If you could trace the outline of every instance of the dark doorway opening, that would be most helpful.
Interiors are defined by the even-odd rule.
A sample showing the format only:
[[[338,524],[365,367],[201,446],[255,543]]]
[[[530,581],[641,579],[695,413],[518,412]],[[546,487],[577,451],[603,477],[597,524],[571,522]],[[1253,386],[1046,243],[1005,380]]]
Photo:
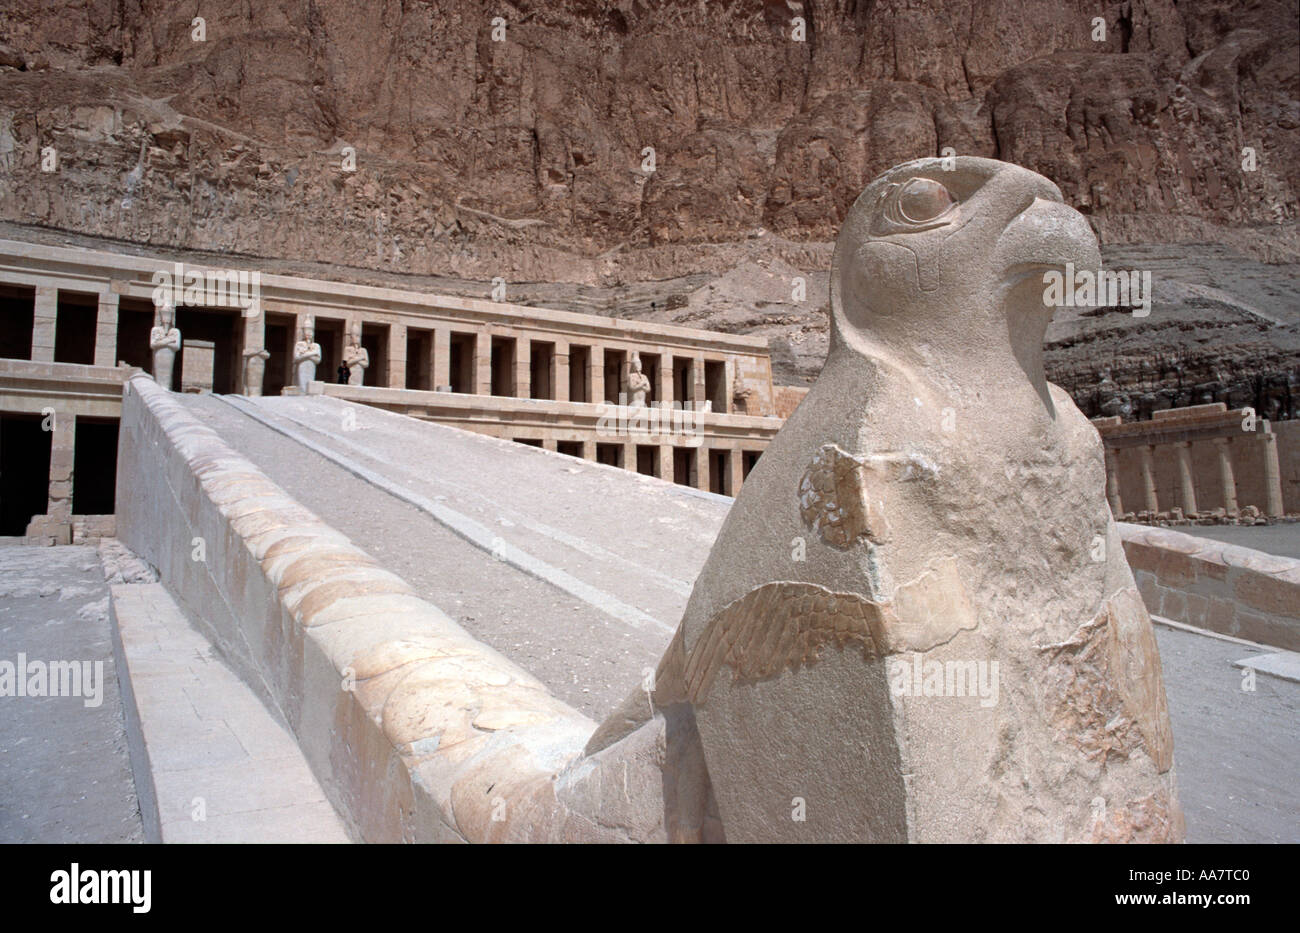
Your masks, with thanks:
[[[125,363],[149,372],[151,368],[150,333],[154,322],[155,310],[151,301],[144,299],[135,299],[123,297],[119,301],[115,364]]]
[[[265,362],[262,391],[264,395],[279,395],[286,386],[294,383],[292,356],[298,336],[295,332],[295,316],[267,312],[265,320],[264,333],[265,348],[270,355]],[[316,379],[326,378],[324,370],[318,368]]]
[[[730,459],[731,455],[730,451],[724,450],[709,450],[709,477],[710,491],[722,495],[731,495]]]
[[[490,364],[491,368],[491,394],[495,396],[512,396],[516,394],[516,375],[515,364],[516,342],[515,338],[493,336],[491,340]]]
[[[449,339],[449,378],[452,391],[457,393],[472,394],[477,392],[476,355],[476,335],[471,333],[458,333],[452,332]]]
[[[694,384],[694,373],[693,360],[686,358],[675,358],[673,364],[674,401],[680,404],[683,408],[687,407],[693,396]]]
[[[742,455],[742,479],[747,479],[750,473],[756,465],[761,455],[761,451],[753,451],[745,450]]]
[[[94,357],[97,323],[98,296],[95,294],[58,290],[54,361],[90,365],[94,363]]]
[[[242,364],[242,342],[239,338],[240,315],[238,311],[185,307],[177,309],[176,325],[181,331],[182,346],[173,366],[172,390],[179,391],[184,364],[185,344],[189,339],[213,342],[213,392],[217,394],[233,394],[236,390],[236,380],[239,375],[238,366]]]
[[[586,403],[591,401],[591,375],[590,371],[591,355],[591,348],[583,345],[570,345],[569,358],[569,400],[573,402],[581,402]]]
[[[530,341],[530,397],[534,399],[554,399],[554,372],[555,346],[553,342]]]
[[[119,420],[77,417],[75,424],[72,510],[74,515],[109,515],[115,512],[115,489]]]
[[[624,403],[627,399],[620,399],[620,394],[623,390],[623,373],[627,358],[626,352],[621,350],[614,350],[606,348],[604,352],[604,363],[603,368],[605,401],[611,403]]]
[[[696,452],[694,448],[677,447],[673,449],[674,465],[674,482],[681,485],[694,487],[696,483]]]
[[[0,358],[30,360],[32,353],[32,341],[34,322],[35,291],[34,287],[0,285]]]
[[[365,370],[363,385],[370,386],[387,387],[389,383],[389,371],[388,352],[390,327],[386,324],[370,324],[362,323],[362,347],[367,351],[369,358],[369,365]]]
[[[637,465],[636,463],[637,472],[644,475],[657,476],[660,451],[658,447],[653,445],[637,445],[636,449]]]
[[[513,442],[520,444],[540,448],[544,445],[542,439],[522,438],[515,438]]]
[[[704,366],[706,399],[712,403],[712,411],[719,413],[728,413],[726,366],[725,362],[717,361],[706,361]]]
[[[650,387],[647,393],[646,400],[647,404],[652,404],[660,398],[660,380],[661,360],[659,354],[647,353],[641,353],[640,358],[642,362],[642,372],[648,379]]]
[[[407,335],[407,347],[405,388],[413,390],[428,391],[432,390],[432,367],[434,336],[434,331],[424,329],[408,328]]]
[[[575,441],[557,441],[557,452],[569,456],[582,459],[582,443]]]
[[[596,443],[596,459],[598,463],[610,466],[623,467],[623,444],[610,444]]]
[[[23,536],[33,516],[46,514],[48,508],[50,459],[52,432],[42,429],[42,416],[27,414],[0,414],[0,536]]]
[[[340,319],[314,318],[316,342],[320,344],[322,351],[322,358],[317,370],[318,379],[324,382],[338,383],[338,370],[342,357],[345,326],[345,322]]]

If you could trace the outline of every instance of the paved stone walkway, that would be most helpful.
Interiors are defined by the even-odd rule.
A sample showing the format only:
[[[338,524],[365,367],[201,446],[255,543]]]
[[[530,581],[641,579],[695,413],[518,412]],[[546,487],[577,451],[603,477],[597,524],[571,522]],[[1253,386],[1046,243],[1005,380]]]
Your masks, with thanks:
[[[1243,672],[1233,662],[1266,652],[1209,636],[1158,625],[1155,630],[1160,651],[1173,732],[1179,790],[1188,828],[1188,843],[1269,842],[1300,843],[1300,684],[1264,674],[1255,675],[1253,691],[1243,690]]]
[[[211,644],[191,625],[161,583],[112,586],[113,608],[139,720],[130,730],[138,773],[149,772],[152,786],[142,792],[147,824],[158,826],[164,843],[341,843],[350,841],[342,823],[316,781],[293,736],[213,650]]]
[[[0,696],[0,842],[83,843],[143,842],[143,829],[127,747],[123,710],[110,639],[109,591],[95,547],[85,546],[45,548],[0,544],[0,662],[16,663],[21,652],[28,662],[89,662],[97,696]],[[91,694],[85,681],[80,692]]]

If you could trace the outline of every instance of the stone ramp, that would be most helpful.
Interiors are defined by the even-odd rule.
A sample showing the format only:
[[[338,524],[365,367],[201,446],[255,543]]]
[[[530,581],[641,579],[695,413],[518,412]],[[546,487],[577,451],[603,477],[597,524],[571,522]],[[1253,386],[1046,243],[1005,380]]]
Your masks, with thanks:
[[[645,669],[657,664],[689,596],[690,587],[729,508],[730,500],[625,471],[332,399],[317,397],[246,399],[188,395],[180,399],[188,410],[283,488],[404,579],[474,635],[538,677],[559,697],[598,721],[623,698]]]
[[[111,588],[118,660],[128,675],[127,712],[128,734],[148,841],[170,843],[349,843],[343,824],[316,781],[293,736],[214,651],[207,639],[194,629],[161,583],[115,585]]]
[[[472,544],[407,501],[357,478],[365,472],[483,523],[494,515],[507,517],[503,538],[539,509],[566,532],[564,508],[571,510],[573,524],[587,519],[582,486],[551,495],[555,466],[587,468],[612,484],[605,493],[628,516],[646,520],[641,497],[649,481],[625,473],[381,412],[356,409],[351,417],[381,443],[342,445],[347,404],[327,399],[268,399],[252,403],[187,397],[185,406],[308,506],[418,588],[424,597],[453,613],[464,626],[543,679],[552,690],[596,718],[620,698],[643,667],[656,663],[666,637],[634,638],[635,629],[562,592]],[[1300,699],[1300,685],[1261,675],[1258,691],[1244,695],[1236,663],[1243,649],[1201,633],[1157,628],[1173,721],[1180,782],[1186,805],[1190,841],[1291,841],[1300,838],[1293,781],[1297,748],[1286,736]],[[494,476],[512,475],[498,460],[531,466],[533,481],[494,498],[484,492]],[[703,564],[708,548],[683,535],[680,546],[661,541],[659,546]],[[700,535],[717,533],[709,509],[698,512]],[[603,672],[608,676],[604,694],[581,691]],[[559,549],[545,555],[564,569],[580,569],[580,564],[558,558]],[[395,445],[410,452],[411,465],[392,455]],[[302,446],[307,439],[336,459]],[[470,490],[453,488],[444,471]],[[552,610],[567,605],[572,616]]]

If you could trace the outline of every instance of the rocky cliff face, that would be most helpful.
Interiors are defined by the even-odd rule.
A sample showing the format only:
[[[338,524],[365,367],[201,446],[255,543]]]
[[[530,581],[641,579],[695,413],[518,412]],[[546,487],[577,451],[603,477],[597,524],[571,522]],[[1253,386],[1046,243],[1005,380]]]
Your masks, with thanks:
[[[336,266],[338,275],[442,276],[448,289],[484,295],[493,276],[508,279],[509,298],[772,336],[779,378],[806,383],[825,352],[824,279],[833,235],[853,198],[878,171],[905,159],[952,150],[1015,161],[1050,176],[1108,244],[1215,243],[1253,261],[1293,299],[1300,245],[1296,224],[1300,186],[1300,43],[1295,2],[1001,0],[742,2],[607,0],[501,3],[284,0],[234,5],[53,1],[0,8],[0,219],[130,242]],[[1075,341],[1054,357],[1063,374],[1099,379],[1092,341]],[[1222,309],[1193,307],[1182,323],[1201,328]],[[57,153],[57,171],[41,171],[46,146]],[[1294,336],[1294,321],[1270,324]],[[1294,353],[1271,368],[1297,365]]]

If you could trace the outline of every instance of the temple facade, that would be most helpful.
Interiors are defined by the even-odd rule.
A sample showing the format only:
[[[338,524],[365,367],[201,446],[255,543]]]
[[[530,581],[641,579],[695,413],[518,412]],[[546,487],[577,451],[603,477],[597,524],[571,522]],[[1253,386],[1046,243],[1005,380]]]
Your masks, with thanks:
[[[320,354],[304,391],[343,398],[662,478],[717,494],[734,495],[783,420],[790,394],[773,387],[767,339],[474,299],[201,265],[162,257],[0,240],[0,404],[4,419],[6,505],[3,535],[24,535],[43,543],[59,543],[112,523],[83,521],[72,516],[112,514],[113,460],[123,381],[134,371],[154,372],[159,307],[171,308],[181,336],[168,387],[176,391],[266,395],[295,394],[294,348],[309,327]],[[83,493],[94,473],[98,497]]]

